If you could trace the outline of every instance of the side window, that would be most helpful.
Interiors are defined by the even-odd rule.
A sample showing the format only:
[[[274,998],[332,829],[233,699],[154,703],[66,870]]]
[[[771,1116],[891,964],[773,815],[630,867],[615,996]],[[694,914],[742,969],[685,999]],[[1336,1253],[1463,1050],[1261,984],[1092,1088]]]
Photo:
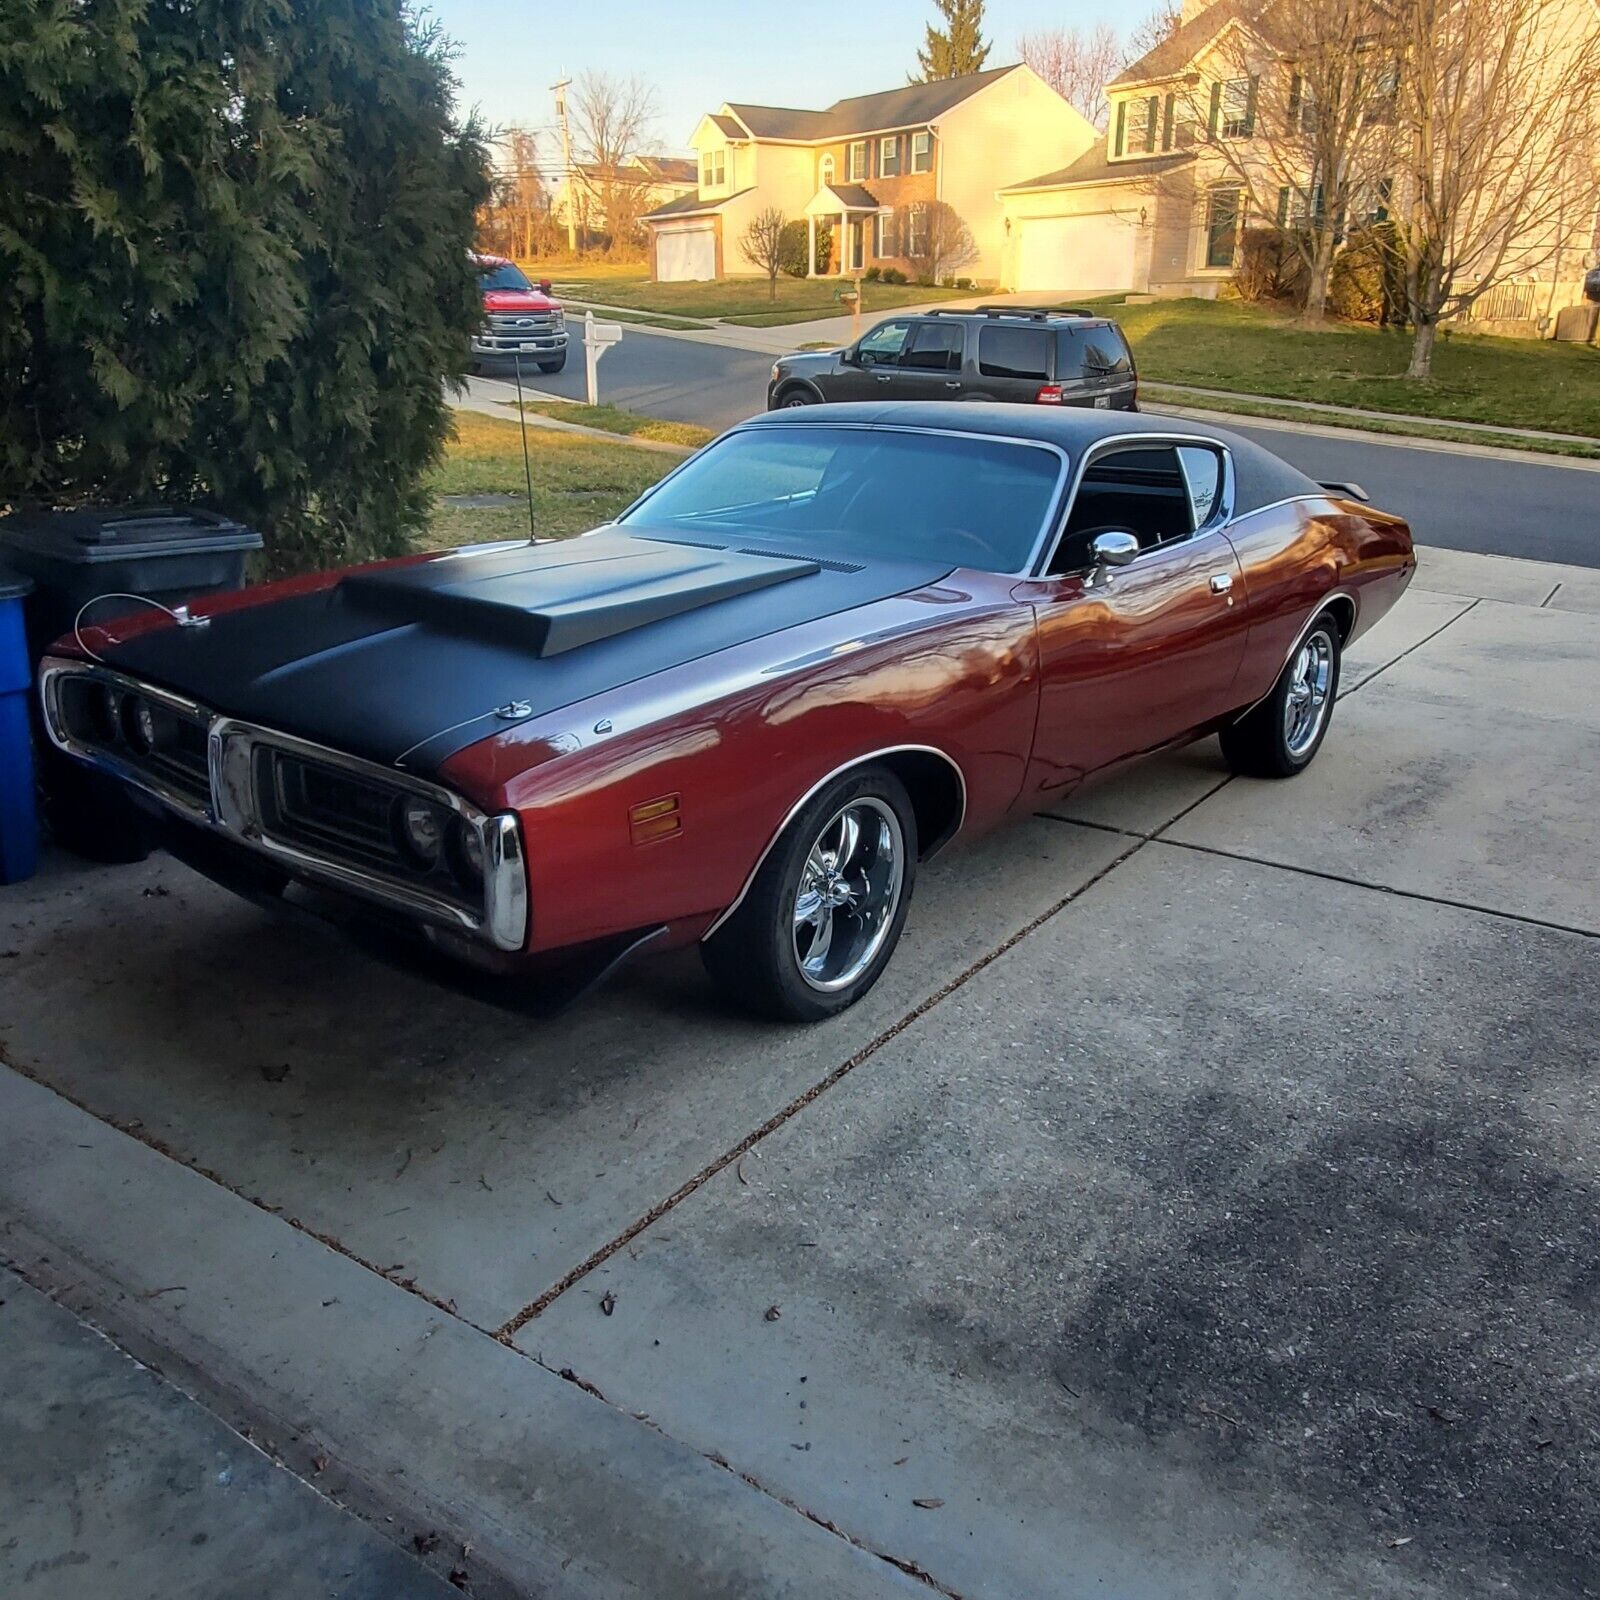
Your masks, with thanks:
[[[876,327],[863,337],[858,346],[858,352],[862,365],[867,366],[898,365],[910,331],[910,324],[903,322],[889,322]]]
[[[960,324],[948,322],[927,322],[915,328],[909,349],[901,363],[903,368],[939,371],[959,371],[962,363],[964,331]]]
[[[1222,479],[1222,458],[1216,450],[1202,446],[1183,446],[1178,448],[1177,454],[1184,478],[1194,529],[1204,526],[1218,510]]]
[[[1142,551],[1184,540],[1193,530],[1189,492],[1177,449],[1169,445],[1148,446],[1136,445],[1109,449],[1093,456],[1083,471],[1062,536],[1049,569],[1054,573],[1081,571],[1090,564],[1089,548],[1096,533],[1112,530],[1130,532],[1138,538]]]
[[[1048,347],[1050,334],[1047,328],[998,325],[984,325],[979,332],[979,369],[984,376],[1024,379],[1042,383],[1048,380]]]

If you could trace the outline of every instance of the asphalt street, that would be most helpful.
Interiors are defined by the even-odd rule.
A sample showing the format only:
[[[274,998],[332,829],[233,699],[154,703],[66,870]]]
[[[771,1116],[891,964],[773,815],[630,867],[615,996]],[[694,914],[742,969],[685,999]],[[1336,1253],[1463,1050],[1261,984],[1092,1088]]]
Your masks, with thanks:
[[[1376,444],[1367,439],[1310,434],[1277,427],[1241,425],[1234,430],[1263,444],[1318,479],[1359,481],[1379,504],[1408,518],[1419,543],[1465,551],[1600,567],[1600,474],[1550,458],[1529,457],[1526,462],[1407,444]],[[603,356],[599,371],[601,399],[639,412],[721,429],[763,409],[771,357],[765,354],[658,336],[627,326],[621,343]],[[531,388],[572,399],[585,398],[583,361],[575,353],[566,371],[555,376],[524,375]]]

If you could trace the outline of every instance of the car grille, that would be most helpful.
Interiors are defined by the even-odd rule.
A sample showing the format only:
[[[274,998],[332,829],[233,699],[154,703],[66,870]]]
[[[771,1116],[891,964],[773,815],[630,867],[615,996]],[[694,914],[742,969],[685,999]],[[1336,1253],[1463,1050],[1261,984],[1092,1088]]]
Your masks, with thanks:
[[[368,865],[391,871],[406,870],[391,820],[398,791],[328,765],[266,746],[257,749],[256,793],[268,833],[278,839],[342,857],[353,857]]]
[[[211,795],[208,755],[208,727],[204,721],[174,714],[170,718],[170,733],[142,762],[170,788],[199,806],[209,806]]]
[[[552,334],[559,329],[553,313],[490,313],[487,318],[488,332],[496,335],[524,337]]]
[[[205,812],[211,801],[208,753],[209,723],[203,715],[190,713],[156,696],[86,674],[63,681],[59,711],[70,735],[86,748],[104,753],[195,810]],[[156,737],[148,750],[130,744],[122,720],[122,707],[141,701],[149,706]]]

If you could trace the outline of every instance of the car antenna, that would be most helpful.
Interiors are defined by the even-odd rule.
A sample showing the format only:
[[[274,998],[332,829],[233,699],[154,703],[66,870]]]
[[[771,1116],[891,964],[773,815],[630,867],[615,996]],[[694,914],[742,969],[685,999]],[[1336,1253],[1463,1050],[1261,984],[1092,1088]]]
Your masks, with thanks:
[[[535,524],[531,470],[527,432],[526,416],[520,372],[520,353],[513,350],[514,371],[518,401],[517,408],[524,462],[530,535],[530,542],[537,542]]]

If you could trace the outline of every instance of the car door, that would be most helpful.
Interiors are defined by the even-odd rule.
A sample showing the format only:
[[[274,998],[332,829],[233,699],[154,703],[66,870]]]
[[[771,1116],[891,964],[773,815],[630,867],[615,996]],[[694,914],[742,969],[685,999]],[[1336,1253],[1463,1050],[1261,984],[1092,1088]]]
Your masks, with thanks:
[[[1233,688],[1244,651],[1249,620],[1240,564],[1226,533],[1231,494],[1227,456],[1221,446],[1179,446],[1141,438],[1136,444],[1106,447],[1086,461],[1058,549],[1057,570],[1019,586],[1016,595],[1034,606],[1040,671],[1039,715],[1028,782],[1039,800],[1063,794],[1089,775],[1177,740],[1233,709]],[[1144,548],[1128,567],[1095,569],[1086,563],[1093,534],[1114,525],[1136,532]]]
[[[879,324],[862,337],[849,353],[850,359],[828,385],[830,400],[855,401],[890,398],[891,387],[912,329],[911,319],[896,319]]]
[[[960,398],[963,388],[963,353],[966,334],[964,325],[957,319],[931,318],[915,325],[894,379],[888,387],[894,398],[913,400],[951,400]]]

